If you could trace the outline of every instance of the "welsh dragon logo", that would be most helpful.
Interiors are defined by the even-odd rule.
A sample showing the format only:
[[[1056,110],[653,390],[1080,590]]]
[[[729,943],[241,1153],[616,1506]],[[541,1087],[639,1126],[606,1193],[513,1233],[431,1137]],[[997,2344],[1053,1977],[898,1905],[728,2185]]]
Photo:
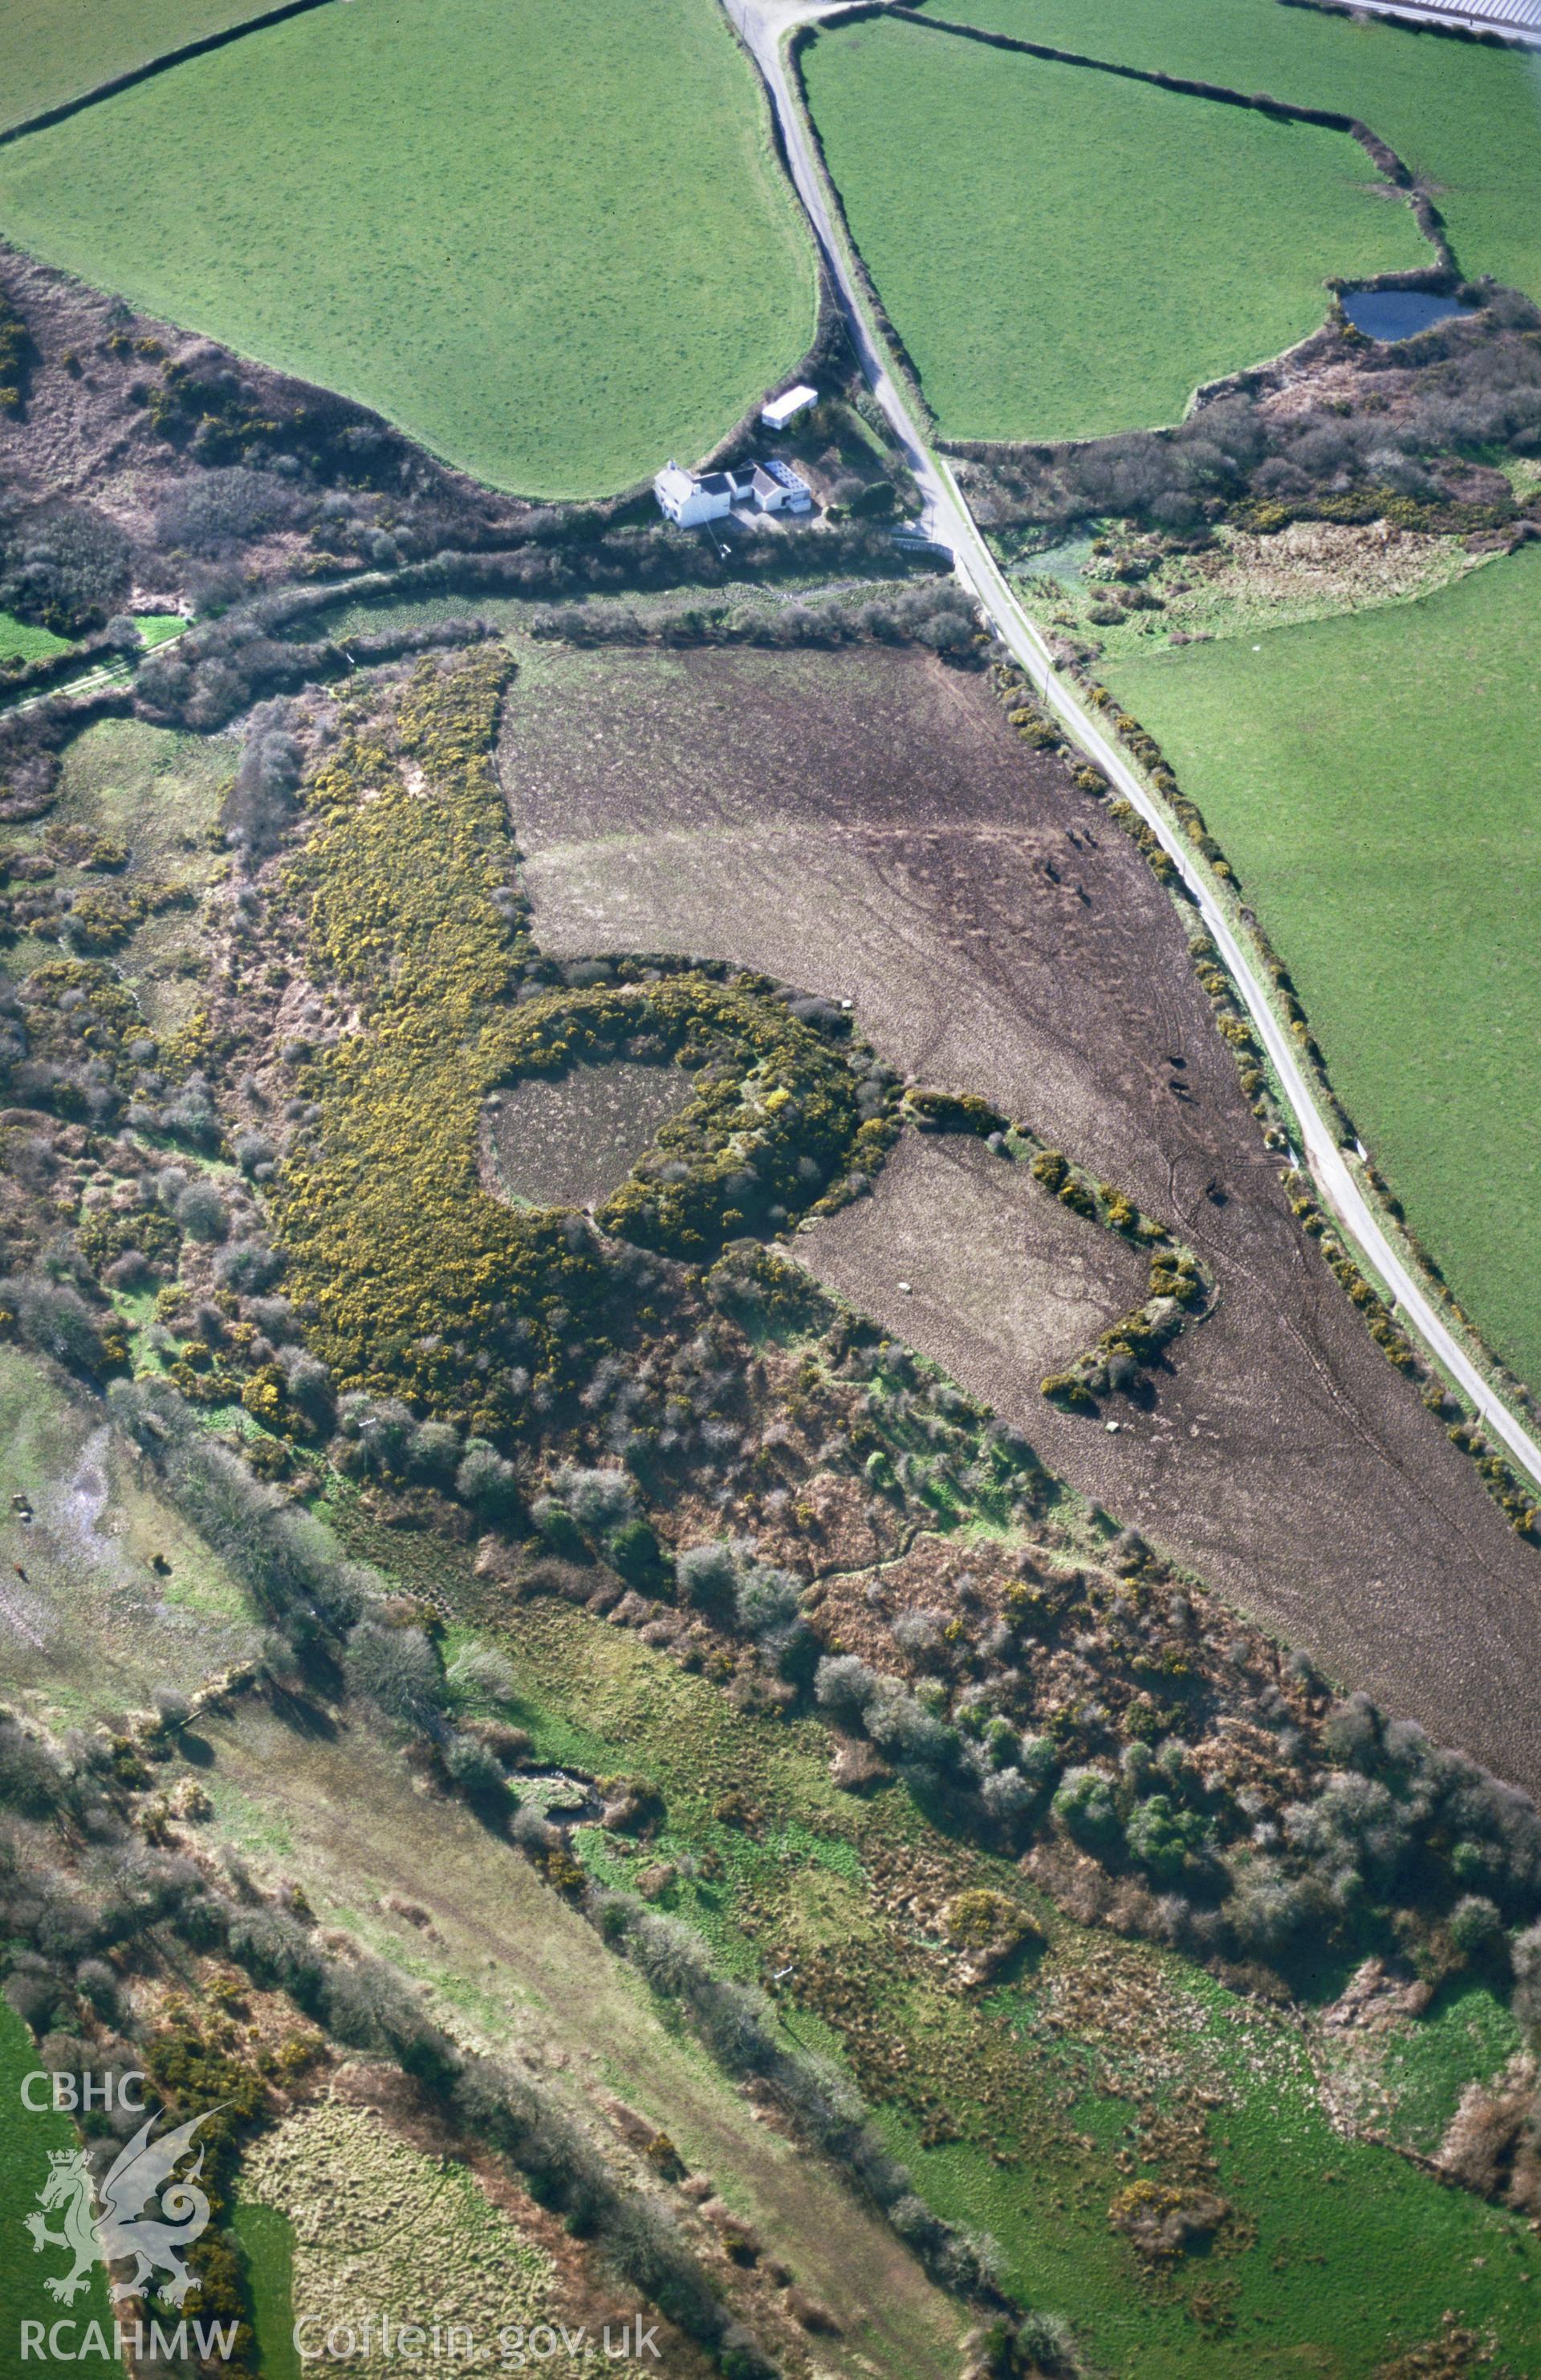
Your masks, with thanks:
[[[159,2293],[178,2310],[196,2281],[178,2253],[200,2237],[210,2219],[210,2200],[197,2185],[204,2160],[201,2145],[190,2172],[178,2182],[171,2178],[212,2108],[155,2140],[150,2138],[157,2117],[152,2115],[120,2154],[97,2187],[81,2148],[51,2153],[49,2175],[38,2195],[40,2209],[24,2217],[37,2252],[53,2246],[69,2251],[74,2260],[68,2274],[45,2278],[44,2287],[55,2300],[68,2304],[88,2283],[94,2263],[135,2260],[134,2275],[111,2289],[115,2301],[142,2293],[154,2275],[164,2275]],[[50,2229],[45,2216],[63,2208],[63,2228]],[[159,2195],[153,2216],[144,2212]]]

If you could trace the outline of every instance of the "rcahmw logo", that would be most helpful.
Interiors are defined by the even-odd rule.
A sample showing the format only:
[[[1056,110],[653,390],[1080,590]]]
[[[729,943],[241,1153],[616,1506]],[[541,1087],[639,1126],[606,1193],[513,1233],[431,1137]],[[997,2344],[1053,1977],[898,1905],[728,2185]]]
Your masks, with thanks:
[[[197,2283],[181,2258],[210,2223],[210,2202],[199,2184],[205,2151],[199,2144],[191,2168],[177,2180],[176,2168],[193,2151],[197,2133],[216,2108],[155,2136],[158,2113],[152,2111],[97,2183],[82,2148],[50,2151],[36,2208],[23,2218],[36,2253],[60,2250],[71,2258],[67,2271],[43,2277],[44,2289],[66,2306],[89,2286],[94,2266],[132,2263],[133,2272],[112,2285],[114,2304],[153,2289],[178,2312]],[[111,2339],[100,2322],[62,2319],[52,2324],[24,2319],[20,2325],[20,2358],[66,2362],[133,2353],[184,2358],[191,2342],[200,2357],[227,2360],[234,2350],[237,2324],[113,2322]],[[30,2111],[143,2110],[142,2072],[102,2076],[45,2073],[35,2070],[21,2081],[20,2098]]]

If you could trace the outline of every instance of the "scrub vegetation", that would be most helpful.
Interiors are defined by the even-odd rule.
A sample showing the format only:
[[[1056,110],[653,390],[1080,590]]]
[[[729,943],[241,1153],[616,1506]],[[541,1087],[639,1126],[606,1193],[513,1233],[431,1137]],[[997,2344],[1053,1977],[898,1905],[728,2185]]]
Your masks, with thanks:
[[[1196,384],[1275,354],[1318,326],[1327,309],[1326,277],[1416,269],[1433,261],[1408,208],[1379,188],[1367,154],[1348,136],[881,19],[819,34],[802,54],[808,100],[854,237],[914,362],[943,434],[953,439],[1044,441],[1100,435],[1180,419]]]
[[[648,0],[620,15],[592,0],[509,9],[501,0],[363,0],[320,8],[139,85],[0,153],[0,228],[19,246],[173,320],[375,407],[431,449],[492,485],[539,496],[604,493],[634,482],[672,451],[689,461],[710,448],[813,341],[816,285],[809,245],[775,170],[758,89],[725,25],[682,0]]]
[[[313,977],[358,1006],[366,1030],[346,1036],[312,1068],[303,1045],[294,1052],[299,1091],[320,1107],[316,1143],[296,1148],[277,1188],[280,1228],[298,1293],[319,1302],[327,1356],[345,1388],[422,1396],[480,1433],[505,1434],[521,1417],[527,1394],[553,1391],[578,1357],[602,1353],[615,1282],[601,1247],[578,1218],[507,1213],[477,1182],[480,1103],[500,1085],[611,1056],[675,1061],[698,1075],[700,1089],[597,1217],[601,1230],[633,1246],[699,1259],[762,1217],[777,1222],[825,1195],[848,1171],[881,1160],[884,1125],[862,1118],[851,1069],[811,1024],[747,989],[683,971],[648,982],[546,991],[511,880],[513,854],[489,753],[509,662],[496,649],[444,678],[430,662],[417,673],[394,722],[398,758],[379,738],[357,734],[341,744],[309,788],[322,822],[291,873],[292,889],[306,904]],[[541,1279],[560,1283],[565,1321],[529,1324]],[[400,764],[434,783],[431,805],[400,771]],[[407,1151],[421,1172],[404,1199],[401,1169]]]
[[[198,929],[199,912],[217,868],[218,818],[236,759],[200,740],[127,720],[101,720],[71,742],[63,757],[56,796],[42,821],[18,823],[4,832],[6,882],[0,899],[0,931],[13,969],[26,972],[53,957],[111,955],[132,987],[151,1032],[173,1028],[188,1016],[208,964]]]
[[[1541,565],[1529,548],[1418,602],[1262,635],[1119,661],[1108,669],[1116,694],[1159,741],[1268,926],[1292,974],[1340,1095],[1458,1298],[1526,1380],[1541,1378],[1541,1324],[1526,1225],[1541,1160],[1533,1058],[1541,1020],[1533,942],[1525,924],[1537,852],[1526,736],[1536,697],[1535,626]]]
[[[17,1124],[3,1313],[33,1362],[103,1384],[121,1460],[198,1536],[262,1631],[191,1690],[167,1682],[69,1740],[0,1720],[0,1788],[21,1827],[0,1914],[13,1997],[40,2037],[95,2037],[104,2007],[183,2107],[224,2100],[238,2117],[220,2190],[270,2188],[300,2130],[375,2121],[322,2111],[344,2050],[413,2129],[408,2146],[476,2159],[597,2253],[734,2380],[854,2354],[896,2258],[901,2288],[966,2301],[989,2380],[1137,2356],[1152,2375],[1330,2348],[1347,2376],[1438,2337],[1443,2314],[1525,2352],[1524,2218],[1538,2186],[1499,2068],[1535,2017],[1541,1824],[1524,1799],[1365,1698],[1339,1694],[1057,1478],[1021,1433],[763,1243],[830,1201],[862,1196],[902,1115],[1155,1257],[1148,1299],[1076,1368],[1087,1395],[1134,1397],[1207,1274],[1112,1184],[975,1099],[912,1087],[833,1002],[717,962],[540,949],[491,759],[513,666],[488,640],[254,717],[225,807],[230,888],[213,914],[209,1001],[167,1048],[137,1048],[131,1000],[99,962],[34,971],[10,1019]],[[484,1099],[580,1063],[681,1068],[695,1091],[595,1216],[508,1211],[475,1175]],[[505,2055],[510,1990],[539,1973],[548,2001],[568,1965],[565,2054],[609,1957],[697,2063],[686,2128]],[[855,2231],[855,2307],[812,2299],[734,2187],[731,2087],[771,2106]],[[1464,2187],[1344,2131],[1315,2069],[1318,2005],[1399,1993],[1411,2126]],[[209,2285],[236,2309],[271,2309],[283,2274],[253,2284],[222,2228]],[[1480,2039],[1453,2026],[1425,2051],[1414,2028],[1457,1994],[1486,1993]],[[41,1601],[52,1510],[9,1518]],[[414,2241],[359,2250],[406,2304]],[[831,656],[733,652],[748,671],[795,663],[811,686]],[[976,681],[909,656],[954,710]],[[297,2302],[325,2239],[296,2222]],[[1013,701],[1012,759],[1035,748],[1030,706]],[[174,1965],[196,2010],[155,2001]]]

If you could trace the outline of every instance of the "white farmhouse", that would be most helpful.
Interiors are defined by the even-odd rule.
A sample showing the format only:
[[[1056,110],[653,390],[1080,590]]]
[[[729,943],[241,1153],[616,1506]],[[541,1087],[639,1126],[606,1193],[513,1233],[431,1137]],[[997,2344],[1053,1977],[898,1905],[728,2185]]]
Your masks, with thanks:
[[[673,458],[655,478],[654,492],[661,512],[680,526],[692,527],[728,515],[736,495],[736,483],[729,474],[720,472],[700,477],[681,468]]]
[[[799,384],[766,404],[762,409],[761,421],[763,428],[772,433],[781,433],[800,411],[818,402],[818,390],[807,384]]]
[[[813,502],[810,487],[792,467],[775,458],[764,464],[749,460],[734,468],[701,475],[686,470],[672,459],[654,480],[655,496],[661,511],[679,526],[690,527],[724,517],[738,504],[768,513],[808,514]]]

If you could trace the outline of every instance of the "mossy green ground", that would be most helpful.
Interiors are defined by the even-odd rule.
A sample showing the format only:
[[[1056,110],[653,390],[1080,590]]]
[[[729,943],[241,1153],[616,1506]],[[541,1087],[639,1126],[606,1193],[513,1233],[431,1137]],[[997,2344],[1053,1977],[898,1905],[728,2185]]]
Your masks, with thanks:
[[[1293,977],[1336,1085],[1363,1136],[1463,1306],[1523,1378],[1541,1385],[1541,1271],[1535,1261],[1534,1222],[1541,1175],[1541,956],[1533,925],[1541,891],[1541,819],[1532,752],[1540,681],[1541,555],[1527,548],[1419,602],[1112,662],[1107,677],[1120,699],[1157,738],[1221,844]]]
[[[1541,299],[1541,214],[1534,200],[1541,170],[1541,77],[1534,50],[1486,47],[1388,18],[1279,5],[1279,0],[924,0],[928,13],[1102,58],[1339,111],[1365,122],[1418,175],[1428,177],[1462,267],[1469,274],[1488,273]]]
[[[295,2230],[287,2214],[279,2207],[241,2199],[234,2209],[234,2227],[246,2258],[253,2328],[262,2380],[300,2380],[302,2365],[294,2342],[293,2296]]]
[[[1365,152],[1346,136],[884,21],[821,34],[803,55],[808,99],[855,237],[945,434],[959,439],[1048,439],[1104,434],[1181,418],[1195,384],[1277,353],[1316,328],[1326,313],[1325,276],[1419,268],[1431,258],[1407,207],[1383,194]]]
[[[74,2325],[59,2337],[72,2370],[96,2380],[121,2380],[121,2366],[115,2359],[92,2352],[74,2361],[89,2323],[98,2322],[110,2341],[113,2318],[103,2266],[97,2265],[85,2292],[66,2308],[45,2291],[44,2279],[68,2273],[70,2259],[63,2249],[34,2252],[23,2226],[24,2216],[36,2209],[53,2153],[79,2145],[68,2115],[24,2110],[19,2096],[24,2078],[40,2064],[32,2039],[26,2025],[6,2001],[0,1999],[0,2101],[6,2115],[0,2126],[0,2233],[6,2243],[0,2261],[0,2370],[21,2371],[21,2323],[42,2323],[47,2328],[61,2319]],[[58,2229],[62,2216],[56,2210],[44,2216],[50,2228]]]
[[[140,636],[142,650],[151,650],[180,635],[187,627],[188,622],[177,613],[138,615],[136,623]]]
[[[693,461],[800,358],[815,329],[815,281],[809,244],[773,163],[761,97],[723,19],[690,0],[357,0],[322,8],[161,76],[0,153],[0,230],[16,242],[146,309],[378,408],[436,452],[495,485],[542,496],[606,493],[652,473],[672,452]]]
[[[30,662],[52,657],[69,650],[69,641],[37,625],[22,621],[0,610],[0,662],[16,659]]]
[[[18,123],[179,47],[264,12],[277,0],[91,0],[90,6],[76,6],[76,0],[7,0],[0,15],[0,127]]]

